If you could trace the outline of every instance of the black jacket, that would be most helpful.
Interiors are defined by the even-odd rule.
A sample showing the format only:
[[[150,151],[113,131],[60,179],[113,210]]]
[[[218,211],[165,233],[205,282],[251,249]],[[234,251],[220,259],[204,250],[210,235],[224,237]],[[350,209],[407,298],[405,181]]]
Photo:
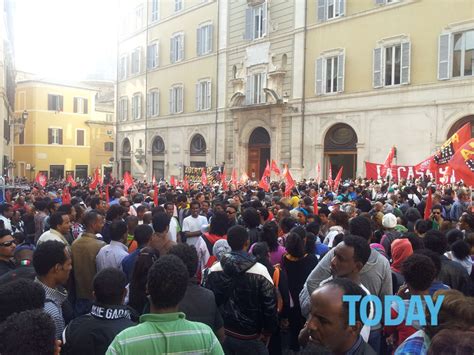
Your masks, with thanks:
[[[214,292],[217,304],[220,308],[224,321],[224,326],[228,335],[237,337],[241,335],[248,336],[255,336],[261,333],[270,334],[276,329],[278,319],[276,305],[276,292],[271,278],[266,268],[244,251],[227,253],[220,262],[215,264],[210,268],[208,276],[205,282],[205,286]]]
[[[454,289],[458,290],[462,292],[467,296],[469,296],[471,291],[471,281],[469,276],[465,268],[460,264],[447,258],[446,256],[442,255],[441,258],[441,271],[437,278],[447,285]]]
[[[127,328],[135,325],[130,319],[131,315],[130,311],[127,307],[121,306],[103,306],[94,304],[90,313],[79,317],[73,320],[66,328],[63,335],[63,344],[61,354],[74,354],[101,355],[105,354],[108,347],[118,333]]]

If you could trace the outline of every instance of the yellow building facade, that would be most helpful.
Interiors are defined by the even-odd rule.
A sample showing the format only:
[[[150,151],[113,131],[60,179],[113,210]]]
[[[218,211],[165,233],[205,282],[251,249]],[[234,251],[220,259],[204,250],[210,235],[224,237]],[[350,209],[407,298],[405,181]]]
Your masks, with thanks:
[[[111,171],[114,146],[114,136],[113,113],[96,111],[96,99],[99,93],[95,88],[82,85],[74,85],[32,80],[17,83],[15,111],[19,114],[27,110],[28,118],[22,130],[15,136],[14,157],[16,164],[16,176],[34,179],[38,172],[42,172],[50,178],[60,179],[70,174],[75,177],[83,178],[92,175],[95,168],[99,168],[101,172]]]

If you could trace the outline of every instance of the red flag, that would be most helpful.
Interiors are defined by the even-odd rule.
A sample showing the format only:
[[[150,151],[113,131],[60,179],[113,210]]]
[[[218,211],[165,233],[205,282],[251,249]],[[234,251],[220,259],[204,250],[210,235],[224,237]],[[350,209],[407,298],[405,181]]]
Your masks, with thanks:
[[[90,184],[89,183],[89,188],[93,190],[94,188],[95,190],[97,186],[100,182],[100,179],[99,172],[98,168],[95,169],[94,177]]]
[[[320,184],[321,174],[320,163],[318,163],[317,166],[317,174],[316,181],[318,184],[318,185]]]
[[[449,138],[434,155],[431,161],[430,169],[433,171],[439,167],[449,163],[458,150],[467,142],[471,139],[471,124],[468,122]]]
[[[381,175],[382,177],[386,175],[387,174],[387,170],[391,168],[392,164],[395,154],[395,147],[392,147],[390,150],[388,155],[382,167]]]
[[[127,196],[128,194],[128,189],[133,186],[133,179],[129,172],[127,170],[124,174],[123,178],[124,180],[124,195]]]
[[[450,183],[453,170],[451,166],[449,165],[448,165],[443,176],[440,180],[441,183],[444,184],[448,184]]]
[[[208,181],[206,173],[206,168],[202,168],[202,172],[201,181],[202,185],[204,186],[208,185]]]
[[[340,182],[342,178],[343,166],[341,166],[336,177],[334,181],[334,191],[337,191],[339,187]]]
[[[237,187],[238,182],[237,179],[237,172],[235,167],[232,169],[231,184],[233,184],[236,189]]]
[[[187,191],[185,192],[189,191],[189,183],[187,179],[187,178],[186,174],[183,179],[183,187],[184,191]]]
[[[68,174],[67,177],[66,181],[71,184],[72,187],[76,187],[77,185],[77,184],[71,174]]]
[[[432,206],[432,191],[430,186],[428,189],[428,195],[426,201],[424,213],[424,219],[427,220],[430,218]]]
[[[154,207],[158,207],[158,187],[155,180],[154,187],[154,193],[153,195]]]
[[[47,183],[47,179],[45,175],[41,172],[38,172],[36,177],[35,180],[35,181],[43,187],[45,187]]]
[[[291,173],[287,167],[286,168],[286,173],[284,177],[285,179],[285,190],[284,195],[287,197],[291,195],[291,192],[292,190],[295,186],[295,182],[292,176],[291,177]]]
[[[332,170],[332,166],[330,160],[329,163],[329,168],[328,175],[328,179],[327,183],[330,189],[331,189],[333,185]]]
[[[65,204],[70,204],[71,200],[71,196],[69,192],[67,185],[65,188],[64,186],[63,192],[61,198],[63,206]]]
[[[171,176],[170,181],[171,187],[172,185],[175,189],[176,188],[176,184],[175,177],[173,176]]]
[[[318,200],[318,195],[316,194],[314,198],[313,210],[313,214],[315,215],[318,215],[319,211]]]
[[[456,180],[462,179],[465,185],[470,186],[474,186],[474,138],[471,138],[470,140],[460,147],[460,149],[455,153],[453,157],[449,163],[449,165],[455,172]]]
[[[269,161],[267,159],[267,164],[261,179],[259,183],[259,187],[260,187],[266,191],[268,192],[270,189],[269,179],[271,174],[270,169]]]
[[[271,171],[273,171],[276,175],[280,175],[281,173],[280,168],[279,170],[278,166],[274,160],[272,158],[271,167]]]
[[[223,171],[221,174],[221,179],[222,189],[225,191],[229,190],[228,189],[228,185],[226,179],[226,170],[224,166]]]
[[[106,203],[108,204],[110,200],[109,191],[109,185],[108,183],[105,187]]]

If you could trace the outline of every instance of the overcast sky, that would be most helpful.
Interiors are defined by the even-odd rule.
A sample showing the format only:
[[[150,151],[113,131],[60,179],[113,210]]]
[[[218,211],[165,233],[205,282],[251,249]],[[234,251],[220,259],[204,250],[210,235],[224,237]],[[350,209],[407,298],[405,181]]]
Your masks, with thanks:
[[[110,79],[115,79],[116,36],[118,4],[118,0],[15,0],[14,34],[15,40],[15,60],[17,69],[32,72],[41,76],[55,79],[76,80],[100,76]]]

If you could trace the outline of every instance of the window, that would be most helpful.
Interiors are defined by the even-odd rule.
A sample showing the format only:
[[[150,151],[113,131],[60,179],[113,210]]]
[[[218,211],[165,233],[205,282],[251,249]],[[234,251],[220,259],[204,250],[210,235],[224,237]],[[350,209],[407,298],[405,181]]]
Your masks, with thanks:
[[[170,89],[170,98],[169,103],[170,107],[169,110],[170,114],[182,113],[183,111],[183,86],[179,85],[175,86]]]
[[[62,145],[63,143],[63,133],[61,128],[48,128],[48,144],[58,144]]]
[[[141,117],[141,105],[142,97],[141,93],[137,93],[133,95],[132,100],[132,118],[135,119],[140,119]]]
[[[329,20],[344,16],[345,4],[345,0],[317,0],[317,22],[321,23]]]
[[[253,6],[246,9],[246,24],[244,38],[248,40],[253,40],[261,38],[265,36],[267,31],[267,1],[262,4],[257,6]]]
[[[410,42],[406,41],[387,45],[380,47],[374,49],[373,70],[373,86],[376,88],[384,86],[404,85],[409,84],[410,78]]]
[[[131,55],[131,74],[138,74],[140,71],[140,48],[138,48],[134,50]]]
[[[211,81],[209,80],[201,80],[203,81],[199,81],[196,85],[196,110],[198,111],[209,110],[211,107]]]
[[[53,111],[63,111],[63,97],[62,95],[58,95],[48,94],[48,110]]]
[[[88,177],[88,166],[86,165],[76,165],[75,168],[75,178],[82,179],[84,179]]]
[[[127,56],[123,56],[120,58],[119,71],[119,79],[123,80],[124,79],[125,79],[127,75],[127,70],[128,58]]]
[[[147,116],[150,117],[158,116],[159,114],[159,91],[157,90],[152,90],[148,93],[147,104]]]
[[[453,62],[452,67],[452,76],[457,77],[472,76],[474,69],[474,30],[464,32],[460,33],[453,34],[453,47],[452,58]]]
[[[375,0],[375,3],[378,5],[383,5],[393,3],[399,1],[397,0]]]
[[[85,131],[81,129],[78,129],[76,132],[76,145],[79,146],[84,146],[85,144]]]
[[[88,112],[88,100],[84,98],[76,97],[74,98],[73,111],[74,113],[87,114]]]
[[[124,121],[128,119],[128,99],[127,97],[123,97],[119,99],[118,108],[118,118],[120,121]]]
[[[202,26],[197,29],[197,55],[199,56],[207,54],[212,52],[212,38],[213,28],[212,24],[208,24]]]
[[[143,26],[143,16],[144,10],[142,4],[135,9],[135,30],[138,30],[142,28]]]
[[[184,34],[180,33],[179,34],[175,34],[171,39],[170,48],[170,59],[171,63],[175,63],[183,60],[184,58]]]
[[[246,104],[260,104],[266,102],[266,98],[265,94],[263,90],[266,86],[266,73],[260,73],[247,76],[246,93]]]
[[[106,114],[106,122],[112,122],[113,120],[113,114]]]
[[[160,20],[159,19],[159,0],[152,0],[151,5],[151,20],[152,22]]]
[[[152,154],[153,156],[160,155],[164,154],[165,149],[165,145],[163,140],[160,136],[156,136],[153,141],[152,144]]]
[[[316,71],[316,94],[319,95],[331,93],[342,92],[344,89],[344,54],[340,53],[321,57],[317,59],[315,73]]]
[[[104,151],[112,152],[114,148],[114,143],[112,142],[105,142],[104,145]]]
[[[150,44],[147,48],[147,69],[152,69],[158,67],[158,58],[159,60],[158,53],[158,43],[152,43],[154,44]]]
[[[50,165],[50,178],[53,179],[63,179],[64,177],[64,165]]]
[[[175,12],[181,11],[183,8],[183,0],[175,0],[174,3],[175,3],[175,7],[174,8]]]
[[[198,134],[196,134],[193,138],[190,145],[190,155],[194,156],[197,155],[206,155],[206,144],[205,140],[202,135]]]

